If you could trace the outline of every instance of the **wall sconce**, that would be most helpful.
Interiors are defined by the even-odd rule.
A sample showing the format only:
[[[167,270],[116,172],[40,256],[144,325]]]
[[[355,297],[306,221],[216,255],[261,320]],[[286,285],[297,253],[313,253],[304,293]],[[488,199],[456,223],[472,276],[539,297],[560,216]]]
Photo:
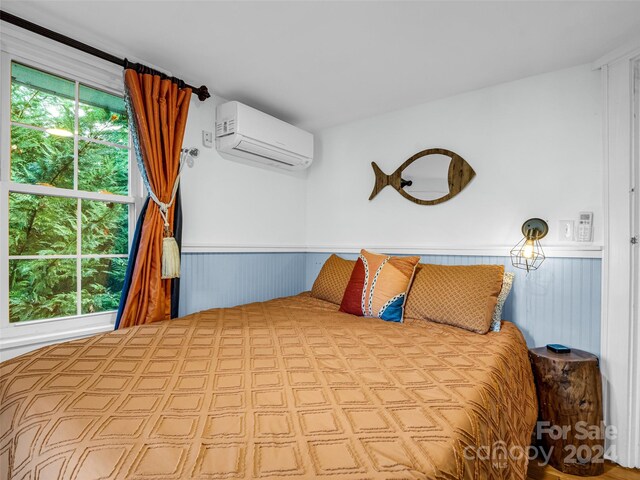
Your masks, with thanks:
[[[548,231],[548,224],[543,220],[539,218],[531,218],[524,223],[521,230],[524,236],[510,252],[511,260],[514,267],[527,270],[527,272],[538,269],[545,259],[544,252],[539,241],[547,235]]]

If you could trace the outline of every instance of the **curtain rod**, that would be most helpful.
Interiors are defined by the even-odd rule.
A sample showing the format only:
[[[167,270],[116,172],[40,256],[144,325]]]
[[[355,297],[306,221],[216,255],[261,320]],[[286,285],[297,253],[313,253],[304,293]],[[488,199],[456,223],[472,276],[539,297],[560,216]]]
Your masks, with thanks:
[[[177,83],[182,87],[191,88],[193,94],[197,95],[200,101],[204,101],[210,97],[207,87],[203,85],[197,88],[187,84],[181,80],[174,77],[170,77],[163,73],[146,66],[136,63],[131,63],[127,59],[123,59],[76,40],[4,11],[0,10],[0,20],[5,21],[14,25],[50,39],[125,68],[132,68],[141,73],[146,73],[158,75],[164,78],[169,78]]]

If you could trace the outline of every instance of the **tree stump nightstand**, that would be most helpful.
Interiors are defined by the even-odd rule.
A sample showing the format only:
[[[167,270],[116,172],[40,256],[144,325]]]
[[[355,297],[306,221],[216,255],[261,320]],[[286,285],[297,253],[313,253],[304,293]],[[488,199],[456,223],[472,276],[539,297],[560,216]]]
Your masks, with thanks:
[[[602,474],[604,470],[604,441],[605,433],[602,418],[602,389],[598,358],[590,353],[579,350],[561,354],[553,352],[544,347],[529,350],[539,404],[539,424],[535,432],[540,446],[546,452],[551,451],[550,464],[560,471],[574,475],[589,476]]]

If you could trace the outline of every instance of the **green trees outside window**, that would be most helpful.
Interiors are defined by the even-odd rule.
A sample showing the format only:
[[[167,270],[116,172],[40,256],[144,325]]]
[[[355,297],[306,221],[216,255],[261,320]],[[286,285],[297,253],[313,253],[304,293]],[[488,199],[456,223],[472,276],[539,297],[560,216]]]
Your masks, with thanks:
[[[115,95],[14,62],[11,71],[10,181],[20,185],[9,189],[9,273],[9,322],[20,322],[109,311],[117,308],[126,268],[129,237],[129,218],[133,213],[130,190],[128,119],[123,99]]]

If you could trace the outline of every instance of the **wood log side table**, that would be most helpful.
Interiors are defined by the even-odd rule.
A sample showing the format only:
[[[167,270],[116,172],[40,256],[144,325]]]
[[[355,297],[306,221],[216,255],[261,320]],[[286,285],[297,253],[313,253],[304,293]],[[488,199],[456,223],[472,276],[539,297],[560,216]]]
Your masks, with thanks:
[[[602,390],[598,359],[595,355],[579,350],[573,350],[569,353],[557,354],[544,347],[529,350],[539,404],[539,418],[541,422],[535,431],[540,446],[547,453],[551,448],[550,464],[561,472],[583,476],[601,475],[604,470],[604,428],[602,420]]]

